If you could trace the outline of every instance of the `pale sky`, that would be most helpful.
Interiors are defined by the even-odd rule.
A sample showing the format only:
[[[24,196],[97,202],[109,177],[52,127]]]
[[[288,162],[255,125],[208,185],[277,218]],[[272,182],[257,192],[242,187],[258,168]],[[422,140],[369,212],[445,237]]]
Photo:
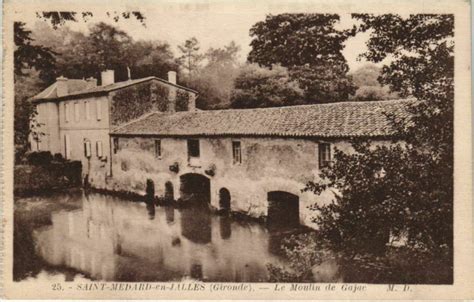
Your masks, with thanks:
[[[164,40],[170,44],[176,56],[179,52],[177,46],[190,37],[195,37],[199,40],[203,53],[210,47],[222,47],[233,40],[241,47],[240,60],[245,61],[250,48],[249,44],[251,40],[249,30],[254,23],[264,20],[268,13],[276,14],[284,12],[293,12],[284,7],[255,8],[251,5],[239,6],[228,3],[224,7],[209,9],[208,5],[203,4],[199,5],[187,4],[149,7],[142,11],[146,17],[146,27],[143,27],[136,19],[122,19],[116,24],[111,18],[107,17],[104,11],[93,11],[94,16],[86,22],[80,21],[76,23],[72,22],[66,23],[70,28],[76,30],[87,31],[88,25],[101,21],[115,25],[126,32],[136,40],[140,39],[151,40]],[[352,72],[367,61],[356,61],[357,56],[366,50],[365,42],[368,38],[368,34],[359,34],[355,37],[348,39],[343,53]],[[349,14],[341,14],[341,21],[338,28],[350,28],[354,23]],[[34,14],[19,14],[18,19],[25,22],[30,26],[39,20]]]

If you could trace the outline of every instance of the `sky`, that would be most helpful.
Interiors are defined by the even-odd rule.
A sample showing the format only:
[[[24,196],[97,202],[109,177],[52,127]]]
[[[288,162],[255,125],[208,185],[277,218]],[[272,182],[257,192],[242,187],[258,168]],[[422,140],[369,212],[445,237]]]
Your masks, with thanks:
[[[136,40],[142,39],[147,40],[164,40],[170,44],[176,56],[179,52],[177,46],[190,37],[196,37],[200,43],[202,52],[211,47],[216,48],[225,46],[234,40],[241,48],[239,60],[244,62],[250,50],[250,42],[249,29],[256,23],[264,20],[266,15],[270,13],[274,14],[292,11],[284,7],[277,6],[273,7],[269,6],[264,8],[250,5],[233,5],[228,5],[217,8],[205,4],[165,5],[148,7],[142,11],[146,18],[146,27],[134,19],[122,19],[116,23],[103,11],[93,11],[94,16],[86,22],[68,22],[67,25],[72,29],[86,32],[91,24],[102,21],[116,26],[125,31]],[[343,52],[351,72],[368,62],[357,60],[358,55],[366,50],[365,43],[369,35],[364,33],[348,39]],[[18,18],[29,26],[33,26],[39,20],[34,13],[29,14],[19,14]],[[340,14],[341,20],[337,27],[341,29],[352,27],[353,21],[349,14]]]

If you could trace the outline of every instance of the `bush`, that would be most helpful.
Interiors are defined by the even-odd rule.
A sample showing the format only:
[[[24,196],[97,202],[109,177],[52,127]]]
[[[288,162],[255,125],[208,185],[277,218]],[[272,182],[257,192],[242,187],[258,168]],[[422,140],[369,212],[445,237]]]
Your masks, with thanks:
[[[54,161],[60,162],[64,162],[65,160],[61,153],[55,153],[53,156]]]
[[[29,164],[36,165],[49,165],[51,162],[53,158],[52,154],[48,151],[39,151],[37,152],[32,152],[27,154],[27,159]]]

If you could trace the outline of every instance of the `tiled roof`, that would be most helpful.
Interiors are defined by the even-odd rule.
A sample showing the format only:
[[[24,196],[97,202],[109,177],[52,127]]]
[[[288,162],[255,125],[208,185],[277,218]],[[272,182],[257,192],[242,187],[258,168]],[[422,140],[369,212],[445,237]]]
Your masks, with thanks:
[[[81,79],[67,79],[67,85],[69,94],[77,93],[79,91],[86,90],[90,84],[86,81]],[[45,100],[49,100],[58,98],[57,91],[57,82],[55,82],[44,90],[32,98],[32,100],[37,100],[41,99]]]
[[[74,89],[69,89],[69,93],[63,98],[77,97],[86,96],[91,94],[104,93],[123,88],[136,84],[148,81],[154,79],[167,84],[195,93],[197,93],[196,91],[180,85],[173,84],[167,81],[157,77],[151,76],[149,77],[119,82],[118,82],[104,86],[97,86],[90,88],[84,86],[80,89],[72,88]],[[56,82],[50,86],[37,95],[32,98],[33,101],[49,100],[59,98],[55,92],[50,96],[46,94],[48,90],[56,90]],[[79,82],[88,83],[84,80],[68,79],[68,86],[71,81],[74,83]]]
[[[393,100],[389,101],[357,102],[343,102],[324,104],[254,109],[237,109],[167,113],[155,112],[145,115],[136,120],[120,126],[113,131],[111,135],[172,136],[273,136],[296,137],[370,137],[389,136],[395,134],[385,113],[392,113],[399,117],[407,116],[406,108],[414,100]]]

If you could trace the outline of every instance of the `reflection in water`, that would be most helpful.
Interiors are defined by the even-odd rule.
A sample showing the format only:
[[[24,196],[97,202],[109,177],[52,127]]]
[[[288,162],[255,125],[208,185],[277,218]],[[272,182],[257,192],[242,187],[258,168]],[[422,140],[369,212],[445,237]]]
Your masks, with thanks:
[[[166,221],[169,225],[170,224],[174,222],[175,212],[174,214],[175,210],[173,207],[169,206],[168,206],[164,208],[165,210],[166,217]]]
[[[230,218],[226,215],[225,216],[221,216],[219,219],[220,225],[220,235],[222,239],[228,239],[231,237],[232,231],[231,226],[231,222]]]
[[[148,213],[148,217],[151,221],[152,220],[155,218],[155,205],[152,203],[147,203],[146,206]]]
[[[191,207],[187,207],[180,210],[181,214],[181,221],[182,235],[187,238],[193,242],[197,243],[204,244],[211,242],[212,235],[211,224],[211,215],[210,210],[206,207],[201,207],[196,205]]]
[[[202,280],[203,278],[203,272],[202,265],[200,264],[192,264],[191,268],[190,273],[191,278],[199,280]]]
[[[62,209],[51,214],[51,225],[35,229],[33,236],[36,252],[41,258],[54,267],[73,269],[92,279],[118,281],[174,281],[189,277],[206,281],[237,282],[255,282],[268,280],[267,263],[281,264],[284,260],[274,254],[272,239],[264,226],[254,223],[241,223],[233,221],[228,217],[212,215],[208,209],[191,208],[176,210],[170,207],[150,207],[143,203],[129,202],[113,197],[92,193],[86,198],[79,194],[76,198],[82,199],[82,208],[75,210]]]

